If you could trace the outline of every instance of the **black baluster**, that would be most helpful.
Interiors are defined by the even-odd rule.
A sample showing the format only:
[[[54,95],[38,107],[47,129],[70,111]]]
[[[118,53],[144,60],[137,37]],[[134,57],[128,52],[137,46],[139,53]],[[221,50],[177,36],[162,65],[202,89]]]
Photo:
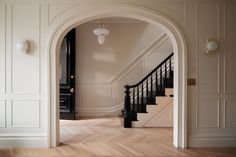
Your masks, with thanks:
[[[131,110],[130,97],[130,89],[129,85],[126,85],[125,87],[126,91],[125,89],[125,94],[124,109],[124,127],[127,128],[131,128],[131,119],[130,114]]]
[[[157,96],[158,86],[158,78],[157,69],[155,74],[156,80],[156,84],[155,82],[156,87],[156,91],[155,96]]]
[[[132,108],[130,109],[135,110],[135,106],[134,103],[135,105],[134,100],[134,91],[132,87],[132,99],[131,103],[132,101],[131,106]]]
[[[141,107],[143,112],[144,100],[144,93],[143,82],[142,84],[142,88],[141,91],[142,89],[141,98],[142,96],[141,101]]]
[[[133,91],[132,95],[133,93],[133,105],[132,103],[133,107],[133,111],[136,111],[135,102],[135,88],[133,87],[132,93]]]
[[[151,92],[150,96],[151,100],[151,103],[154,103],[152,102],[153,96],[153,78],[151,74],[151,83],[150,87],[151,85],[150,89],[151,87]]]
[[[162,69],[162,65],[160,68],[160,87],[162,93],[163,87],[163,80]]]
[[[164,82],[164,88],[168,86],[167,72],[167,62],[166,60],[164,67],[165,68],[164,71],[165,74],[163,75],[165,76],[164,80],[163,84]]]
[[[170,56],[169,65],[169,78],[171,78],[171,58]]]
[[[147,77],[146,84],[146,104],[148,104],[148,79]]]
[[[167,77],[167,63],[165,61],[165,71],[164,69],[165,73],[165,80]]]
[[[140,112],[140,108],[139,99],[139,86],[137,86],[137,111]]]

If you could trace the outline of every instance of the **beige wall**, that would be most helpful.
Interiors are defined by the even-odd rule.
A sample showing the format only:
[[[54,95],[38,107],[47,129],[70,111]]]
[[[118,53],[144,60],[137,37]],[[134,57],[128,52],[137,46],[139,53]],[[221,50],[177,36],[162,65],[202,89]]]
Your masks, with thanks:
[[[143,22],[127,21],[130,19],[124,19],[124,21],[119,20],[115,21],[116,18],[111,19],[105,23],[105,27],[110,30],[110,34],[106,38],[104,45],[99,45],[96,37],[92,32],[100,23],[92,23],[92,22],[80,25],[77,29],[77,40],[76,47],[77,45],[76,58],[76,92],[76,103],[77,117],[100,116],[118,116],[121,112],[122,107],[123,109],[124,85],[131,83],[135,83],[145,76],[148,69],[152,70],[156,66],[166,57],[172,52],[172,46],[170,41],[161,29],[148,23]],[[132,65],[135,72],[131,73],[129,72],[131,65]],[[163,36],[165,39],[160,40]],[[160,41],[152,45],[159,40]]]
[[[16,145],[18,144],[26,146],[46,146],[47,140],[47,124],[48,120],[47,113],[49,105],[47,97],[48,91],[47,81],[49,73],[47,65],[49,58],[47,47],[49,36],[53,30],[61,21],[65,22],[72,16],[74,12],[82,12],[90,6],[109,4],[124,4],[126,3],[148,8],[161,13],[173,20],[182,30],[187,40],[188,52],[187,56],[188,64],[188,78],[196,78],[197,83],[196,86],[188,86],[188,140],[190,146],[236,146],[236,82],[235,60],[236,56],[235,50],[236,48],[235,40],[236,32],[236,1],[232,0],[123,0],[79,0],[71,0],[67,1],[61,0],[41,0],[37,1],[29,0],[0,0],[0,109],[0,145]],[[207,55],[204,52],[204,41],[209,38],[213,38],[219,40],[219,49],[215,54]],[[18,53],[15,47],[16,41],[21,38],[25,38],[31,41],[29,54]]]
[[[161,29],[146,23],[122,23],[118,22],[114,23],[108,22],[110,23],[105,23],[105,27],[110,30],[110,34],[106,38],[104,45],[99,45],[96,37],[92,31],[100,24],[96,23],[89,23],[83,24],[77,28],[77,58],[78,62],[77,64],[78,74],[82,73],[78,79],[78,81],[82,83],[101,83],[110,80],[114,75],[120,71],[133,59],[144,50],[155,40],[163,33],[164,33]]]

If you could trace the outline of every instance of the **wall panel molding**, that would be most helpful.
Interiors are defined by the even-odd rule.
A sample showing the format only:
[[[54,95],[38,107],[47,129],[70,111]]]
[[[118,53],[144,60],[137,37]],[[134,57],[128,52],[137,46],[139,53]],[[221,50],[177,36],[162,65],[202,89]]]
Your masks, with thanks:
[[[86,84],[81,84],[79,85],[80,89],[80,93],[79,98],[80,96],[79,103],[79,107],[83,108],[84,104],[86,107],[86,108],[90,106],[93,107],[95,103],[96,105],[97,106],[103,107],[106,106],[110,106],[112,102],[111,99],[112,98],[111,85],[98,85],[100,84],[92,85]]]
[[[223,52],[223,69],[222,67],[223,71],[223,93],[226,94],[226,48],[227,50],[226,45],[226,7],[225,2],[222,8],[223,10],[223,25],[222,23],[223,27],[223,40],[224,38],[223,42],[224,48],[222,48]]]
[[[0,128],[6,128],[6,112],[7,114],[6,109],[6,101],[4,100],[0,100]]]
[[[131,67],[135,66],[136,63],[137,65],[137,61],[141,59],[142,60],[144,60],[144,56],[151,53],[157,48],[160,46],[169,39],[166,33],[163,33],[163,34],[159,36],[147,47],[138,55],[126,65],[125,65],[123,69],[117,73],[113,75],[115,77],[112,77],[109,81],[109,83],[113,83],[121,77],[126,74],[129,73]]]
[[[155,46],[153,50],[148,53],[147,53],[146,57],[146,61],[148,72],[152,70],[156,67],[156,62],[161,63],[170,53],[168,52],[172,52],[173,48],[172,49],[172,44],[169,38],[167,37],[169,36],[166,36],[163,41],[162,41]],[[156,53],[157,52],[159,53]]]
[[[6,63],[6,32],[7,22],[6,24],[7,16],[7,5],[1,4],[0,5],[0,23],[4,24],[0,26],[0,44],[1,42],[0,51],[0,82],[0,94],[6,94]]]
[[[11,7],[11,65],[11,92],[14,94],[39,94],[40,92],[40,64],[40,31],[41,27],[40,18],[40,4],[29,4],[25,5],[19,4],[12,4]],[[29,41],[29,46],[28,50],[29,52],[25,54],[18,51],[15,46],[16,42],[20,39],[25,39]],[[19,18],[24,15],[24,18]],[[29,11],[32,14],[28,14]],[[26,66],[30,64],[32,66]],[[30,32],[27,30],[31,30]]]
[[[227,99],[225,100],[224,109],[224,122],[225,128],[236,128],[236,121],[235,117],[236,109],[236,98],[233,99],[232,97],[231,99]]]
[[[197,99],[196,104],[196,128],[220,128],[220,100],[216,98],[217,99]],[[212,114],[209,114],[210,113]]]
[[[14,128],[40,128],[41,107],[40,102],[39,100],[12,100],[11,105],[11,127]]]
[[[38,71],[39,69],[38,76],[39,74],[38,79],[39,77],[38,84],[38,89],[37,93],[40,94],[42,89],[41,90],[42,83],[41,70],[42,70],[41,66],[42,68],[41,63],[41,41],[42,27],[41,29],[42,23],[42,19],[41,15],[42,9],[42,7],[39,3],[38,8],[38,22],[39,20],[38,25],[38,54],[39,52],[38,57]]]
[[[221,79],[220,74],[221,76],[221,69],[220,52],[218,52],[213,55],[206,55],[204,52],[204,44],[206,40],[210,38],[214,38],[218,40],[219,42],[220,38],[220,4],[218,3],[197,3],[196,6],[196,36],[197,52],[196,60],[197,66],[196,65],[197,76],[197,82],[196,89],[197,93],[204,94],[219,94],[221,89],[220,88],[221,84],[220,83]],[[213,19],[214,23],[207,20],[205,19]],[[211,73],[211,75],[207,74]]]
[[[225,46],[225,52],[226,50],[225,57],[226,60],[225,65],[225,88],[225,93],[229,95],[236,95],[236,85],[232,86],[233,83],[234,85],[236,78],[236,74],[235,70],[236,64],[235,60],[236,56],[235,50],[236,48],[235,41],[236,29],[235,31],[236,23],[235,17],[236,11],[236,4],[232,1],[230,1],[226,7],[226,18],[227,16],[226,23],[226,27],[225,25],[227,32],[226,30]]]

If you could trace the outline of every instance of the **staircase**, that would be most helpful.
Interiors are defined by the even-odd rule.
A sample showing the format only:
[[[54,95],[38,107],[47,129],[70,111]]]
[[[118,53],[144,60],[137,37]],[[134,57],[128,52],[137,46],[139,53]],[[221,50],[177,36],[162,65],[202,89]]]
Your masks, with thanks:
[[[172,126],[172,121],[167,118],[172,119],[164,115],[171,112],[173,103],[173,57],[173,53],[172,53],[145,77],[135,85],[126,85],[125,88],[124,112],[124,128],[139,127],[150,127],[161,126],[163,127]]]

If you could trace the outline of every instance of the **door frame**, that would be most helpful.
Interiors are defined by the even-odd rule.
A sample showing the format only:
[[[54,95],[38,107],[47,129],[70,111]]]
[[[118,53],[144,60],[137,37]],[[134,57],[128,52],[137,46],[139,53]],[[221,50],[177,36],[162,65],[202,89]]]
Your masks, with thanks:
[[[176,147],[187,148],[187,76],[187,50],[186,41],[184,35],[178,25],[172,20],[168,17],[159,12],[154,11],[147,8],[141,7],[136,5],[124,4],[116,4],[109,2],[105,4],[99,4],[89,5],[81,9],[81,6],[77,5],[73,6],[73,8],[65,10],[65,11],[56,17],[55,21],[49,26],[52,30],[49,36],[47,48],[48,54],[48,99],[48,147],[54,147],[58,146],[60,142],[59,129],[59,76],[59,52],[62,41],[64,37],[71,29],[76,27],[81,24],[92,20],[107,17],[123,17],[132,18],[144,21],[152,24],[162,28],[166,32],[170,39],[172,43],[174,54],[174,108],[173,106],[174,117],[173,142]]]

